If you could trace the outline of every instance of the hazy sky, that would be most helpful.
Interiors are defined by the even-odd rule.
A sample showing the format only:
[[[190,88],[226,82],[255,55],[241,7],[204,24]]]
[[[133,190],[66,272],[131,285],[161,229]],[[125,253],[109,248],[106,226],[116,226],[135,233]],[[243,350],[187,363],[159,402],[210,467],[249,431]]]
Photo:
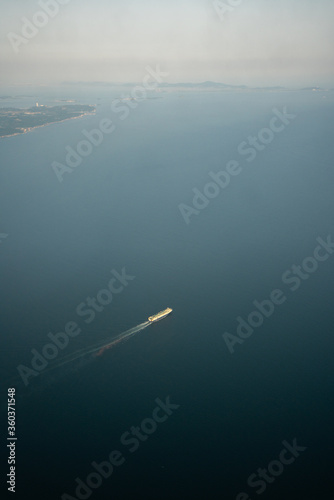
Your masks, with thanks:
[[[25,45],[21,40],[16,41],[18,54],[7,37],[10,32],[21,36],[24,16],[30,20],[41,8],[37,0],[0,0],[0,61],[1,67],[0,84],[19,83],[58,83],[65,80],[104,81],[141,81],[146,72],[145,66],[159,64],[161,68],[169,72],[168,82],[213,80],[227,83],[253,85],[318,85],[334,87],[334,59],[333,55],[334,39],[334,0],[243,0],[221,19],[215,9],[213,0],[61,0],[65,2],[53,18],[46,19],[46,25],[37,29]],[[58,0],[40,0],[40,2],[53,3]],[[238,2],[226,0],[225,5]],[[45,22],[45,17],[36,22]]]

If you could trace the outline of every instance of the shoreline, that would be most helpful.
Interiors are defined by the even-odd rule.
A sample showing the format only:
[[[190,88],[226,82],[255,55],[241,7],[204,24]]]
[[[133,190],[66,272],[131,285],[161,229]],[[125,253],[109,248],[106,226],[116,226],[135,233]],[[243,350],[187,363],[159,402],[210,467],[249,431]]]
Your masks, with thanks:
[[[62,123],[66,121],[82,118],[82,117],[96,114],[96,108],[94,112],[86,112],[78,116],[66,118],[62,120],[55,121],[46,123],[41,125],[38,125],[34,127],[30,127],[21,132],[13,133],[15,134],[5,135],[0,135],[0,140],[8,138],[26,134],[38,128],[40,128],[58,123]]]

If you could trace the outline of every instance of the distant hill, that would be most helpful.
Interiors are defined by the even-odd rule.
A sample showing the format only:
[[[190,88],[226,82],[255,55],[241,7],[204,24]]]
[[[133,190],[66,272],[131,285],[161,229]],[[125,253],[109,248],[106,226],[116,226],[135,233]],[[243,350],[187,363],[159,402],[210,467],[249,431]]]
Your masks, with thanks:
[[[236,85],[226,84],[217,82],[205,81],[207,82],[193,83],[188,82],[172,83],[168,83],[164,82],[158,85],[161,88],[222,88],[235,88],[245,89],[249,87],[242,85]],[[79,81],[77,82],[63,82],[64,85],[81,85],[104,86],[125,86],[127,87],[139,85],[141,84],[137,82],[99,82],[101,81],[89,82]]]
[[[158,88],[163,89],[208,90],[234,90],[257,91],[301,91],[323,91],[334,90],[332,89],[325,89],[317,86],[301,88],[291,88],[280,86],[273,86],[253,87],[245,85],[236,85],[219,82],[209,81],[195,83],[191,82],[168,83],[164,82],[158,84]],[[63,85],[74,85],[80,86],[82,85],[93,86],[128,87],[134,87],[138,85],[143,85],[139,82],[103,82],[99,81],[91,82],[77,81],[79,82],[63,82]]]
[[[159,85],[160,87],[175,88],[175,87],[182,88],[209,88],[226,89],[230,88],[237,89],[237,88],[241,89],[245,89],[248,87],[244,85],[234,85],[216,82],[208,81],[204,81],[206,82],[196,83],[163,83]]]

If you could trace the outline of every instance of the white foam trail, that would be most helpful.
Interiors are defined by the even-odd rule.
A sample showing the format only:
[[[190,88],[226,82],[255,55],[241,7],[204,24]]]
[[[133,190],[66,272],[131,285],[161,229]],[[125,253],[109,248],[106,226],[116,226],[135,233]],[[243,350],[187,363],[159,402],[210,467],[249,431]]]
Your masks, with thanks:
[[[91,345],[83,349],[78,350],[60,359],[46,369],[41,372],[40,376],[43,380],[44,375],[52,377],[52,372],[58,369],[76,361],[81,360],[81,362],[76,364],[73,368],[79,368],[94,361],[95,356],[91,356],[98,351],[111,348],[116,344],[128,340],[133,336],[148,327],[152,322],[146,321],[122,333],[115,337],[110,337],[99,342],[93,345]],[[18,377],[14,377],[11,381],[7,381],[6,387],[12,386],[16,386],[23,381]],[[33,386],[29,388],[32,393],[34,392],[34,383]],[[86,360],[82,359],[87,356]],[[43,390],[43,387],[39,389]],[[25,395],[29,397],[29,394]]]
[[[57,363],[50,367],[43,372],[45,373],[69,363],[77,360],[83,357],[101,350],[104,348],[111,348],[114,344],[122,342],[127,340],[131,337],[138,333],[149,326],[152,322],[146,321],[118,335],[118,336],[106,339],[88,347],[81,349],[70,354],[64,357]]]

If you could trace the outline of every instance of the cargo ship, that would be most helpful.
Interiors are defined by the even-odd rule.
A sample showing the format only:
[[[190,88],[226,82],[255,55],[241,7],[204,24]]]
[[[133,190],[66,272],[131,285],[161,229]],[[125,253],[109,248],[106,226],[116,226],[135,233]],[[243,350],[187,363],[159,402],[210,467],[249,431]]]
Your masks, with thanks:
[[[165,310],[161,311],[158,313],[152,316],[148,317],[148,321],[153,322],[154,322],[158,321],[162,319],[168,315],[172,312],[172,309],[170,308],[166,308]]]

